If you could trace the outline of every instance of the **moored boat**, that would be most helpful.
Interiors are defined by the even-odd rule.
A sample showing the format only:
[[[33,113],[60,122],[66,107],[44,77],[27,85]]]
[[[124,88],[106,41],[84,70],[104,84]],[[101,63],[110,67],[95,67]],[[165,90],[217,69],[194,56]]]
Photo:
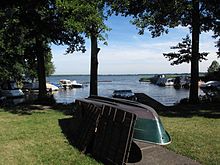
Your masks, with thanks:
[[[82,88],[83,86],[83,84],[79,83],[75,80],[71,82],[72,84],[72,88]]]
[[[136,96],[135,95],[132,91],[133,90],[114,90],[112,96],[114,98],[119,98],[131,100],[136,100]]]
[[[65,89],[70,88],[68,89],[77,88],[82,88],[83,86],[84,85],[79,83],[75,80],[72,81],[67,79],[61,79],[63,80],[59,80],[61,81],[59,82],[61,86]]]
[[[63,79],[62,78],[59,82],[59,83],[62,87],[62,88],[66,89],[67,88],[72,88],[72,84],[71,80]]]
[[[220,99],[220,81],[209,81],[200,85],[201,90],[211,99]]]

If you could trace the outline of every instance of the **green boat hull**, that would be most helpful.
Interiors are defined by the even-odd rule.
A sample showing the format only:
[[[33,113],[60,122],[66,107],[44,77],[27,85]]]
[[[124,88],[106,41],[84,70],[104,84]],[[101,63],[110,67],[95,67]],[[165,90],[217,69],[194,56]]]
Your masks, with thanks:
[[[90,102],[100,106],[104,105],[108,105],[112,107],[116,108],[132,113],[136,114],[137,118],[136,122],[134,126],[134,130],[133,139],[144,142],[152,143],[162,145],[166,145],[170,143],[171,143],[171,139],[169,135],[163,126],[161,121],[158,115],[155,110],[151,107],[137,102],[127,100],[119,99],[114,99],[96,96],[95,97],[91,97],[83,100],[89,102]]]

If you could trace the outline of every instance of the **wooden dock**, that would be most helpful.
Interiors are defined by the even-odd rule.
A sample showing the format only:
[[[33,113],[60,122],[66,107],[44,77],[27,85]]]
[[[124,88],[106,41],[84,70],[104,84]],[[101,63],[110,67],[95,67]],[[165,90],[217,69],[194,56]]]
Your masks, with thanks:
[[[136,97],[137,97],[137,101],[141,103],[149,106],[153,108],[158,112],[159,111],[166,110],[167,108],[166,106],[154,99],[143,93],[135,93]]]

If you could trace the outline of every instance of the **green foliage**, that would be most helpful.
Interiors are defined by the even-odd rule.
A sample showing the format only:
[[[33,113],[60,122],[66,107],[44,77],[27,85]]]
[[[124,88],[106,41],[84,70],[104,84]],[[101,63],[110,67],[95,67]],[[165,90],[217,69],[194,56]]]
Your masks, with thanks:
[[[52,74],[55,68],[51,61],[52,56],[49,49],[48,45],[52,42],[58,45],[67,45],[70,47],[68,49],[72,51],[84,51],[84,39],[76,30],[72,29],[67,29],[64,24],[65,18],[62,13],[58,12],[55,0],[47,0],[31,1],[27,0],[23,1],[18,1],[13,1],[1,2],[0,9],[0,21],[2,22],[0,25],[0,71],[1,79],[21,79],[24,74],[32,79],[38,77],[36,76],[42,73],[37,73],[37,57],[39,57],[39,51],[41,50],[40,54],[44,53],[46,70],[46,75]],[[39,39],[43,42],[42,48],[36,47],[36,39],[39,40]]]
[[[29,58],[25,60],[25,73],[24,71],[25,78],[32,80],[33,80],[37,79],[38,75],[37,70],[37,61],[36,56],[33,51],[34,50],[32,50],[25,53],[30,53],[27,55],[31,56]],[[45,68],[46,76],[48,76],[52,75],[55,71],[55,67],[52,61],[52,56],[51,49],[47,46],[49,45],[45,45],[45,52],[46,50],[45,55]]]
[[[213,1],[205,0],[201,0],[204,1],[203,8],[206,8],[207,12],[203,12],[205,16],[207,16],[207,18],[205,17],[203,17],[203,19],[206,23],[206,25],[204,29],[207,30],[208,28],[206,27],[212,27],[212,29],[214,33],[213,38],[218,39],[216,43],[216,47],[218,48],[218,52],[217,53],[218,57],[220,57],[220,19],[219,21],[220,15],[220,4],[218,0],[211,0]]]
[[[23,30],[19,25],[19,21],[17,16],[15,14],[14,18],[12,15],[17,12],[17,9],[13,8],[12,9],[8,9],[0,10],[0,18],[1,22],[3,22],[0,26],[0,73],[1,77],[0,79],[12,79],[10,78],[17,79],[21,79],[24,68],[22,68],[23,60],[24,57],[20,54],[23,50],[23,38],[22,34]]]
[[[130,15],[133,16],[132,24],[134,24],[139,30],[139,34],[144,34],[146,30],[150,31],[153,37],[157,37],[163,34],[168,34],[169,28],[173,28],[179,26],[190,27],[190,30],[192,30],[192,13],[193,9],[192,2],[193,0],[187,1],[189,0],[177,0],[157,1],[143,0],[139,1],[131,0],[107,0],[107,3],[112,9],[111,13],[122,14],[126,16]],[[213,37],[219,38],[220,34],[220,24],[219,20],[220,16],[220,4],[218,0],[208,1],[210,0],[199,0],[200,6],[199,20],[200,22],[200,32],[206,32],[211,30],[215,32]],[[219,45],[220,40],[218,40],[217,47],[220,47],[220,43]]]
[[[51,51],[49,51],[47,56],[45,56],[45,62],[46,76],[50,76],[50,75],[54,74],[55,70],[55,67],[52,61],[52,55]]]
[[[169,53],[164,53],[165,58],[168,58],[169,61],[173,61],[171,63],[171,65],[177,65],[185,62],[188,63],[191,61],[192,57],[192,43],[190,38],[188,34],[186,37],[181,40],[183,40],[182,42],[177,44],[176,46],[172,46],[171,49],[177,49],[178,51],[178,53],[173,52]],[[205,52],[201,53],[200,54],[199,59],[200,61],[204,60],[208,60],[205,57],[209,54]]]
[[[129,15],[133,16],[132,22],[139,30],[139,34],[144,34],[145,30],[147,30],[151,32],[152,37],[157,37],[162,35],[168,33],[169,28],[173,28],[179,26],[188,27],[192,33],[192,45],[191,68],[191,85],[189,97],[191,103],[195,103],[198,102],[198,89],[199,67],[199,36],[201,32],[214,31],[214,37],[219,38],[220,31],[219,24],[219,14],[220,4],[217,0],[213,0],[210,4],[210,1],[206,0],[175,0],[157,1],[143,0],[139,1],[131,0],[125,0],[121,1],[115,0],[107,0],[107,2],[117,14],[121,13],[126,16]],[[170,54],[171,61],[174,57],[181,60],[173,62],[176,63],[180,63],[184,61],[178,54]],[[185,61],[190,61],[186,51],[185,57]],[[220,46],[218,41],[217,46]]]
[[[110,30],[111,29],[106,26],[104,21],[107,20],[107,15],[104,11],[105,4],[103,1],[97,0],[92,1],[76,0],[66,0],[64,1],[58,0],[57,3],[59,11],[66,17],[65,22],[65,27],[68,29],[74,29],[78,32],[83,34],[87,37],[95,36],[101,41],[105,42],[105,41],[107,37],[106,32]]]
[[[106,32],[111,29],[109,29],[105,24],[105,20],[107,19],[107,15],[105,12],[105,2],[101,0],[86,1],[82,0],[69,0],[61,1],[63,0],[59,0],[57,1],[58,7],[60,12],[66,16],[65,25],[66,29],[76,29],[79,33],[84,35],[86,37],[90,38],[91,42],[91,65],[90,74],[91,72],[90,81],[90,95],[97,95],[97,85],[98,63],[98,53],[100,49],[99,47],[98,49],[98,41],[102,41],[105,45],[107,45],[106,38],[107,40],[107,36]],[[73,52],[69,49],[68,48],[67,53],[71,53]]]

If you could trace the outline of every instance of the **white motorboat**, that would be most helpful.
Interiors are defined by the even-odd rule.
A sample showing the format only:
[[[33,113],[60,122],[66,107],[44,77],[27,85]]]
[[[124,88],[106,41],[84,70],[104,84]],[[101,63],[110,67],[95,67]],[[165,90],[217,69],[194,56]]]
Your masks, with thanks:
[[[73,82],[72,80],[72,88],[82,88],[83,86],[83,84],[81,84],[74,80]]]
[[[61,81],[60,79],[60,84],[63,88],[67,89],[66,88],[72,89],[70,88],[82,88],[83,86],[83,84],[78,83],[76,80],[72,81],[67,79],[63,79]]]
[[[63,87],[61,88],[66,88],[64,89],[68,88],[72,88],[72,84],[71,80],[63,79],[59,81],[59,84]]]

